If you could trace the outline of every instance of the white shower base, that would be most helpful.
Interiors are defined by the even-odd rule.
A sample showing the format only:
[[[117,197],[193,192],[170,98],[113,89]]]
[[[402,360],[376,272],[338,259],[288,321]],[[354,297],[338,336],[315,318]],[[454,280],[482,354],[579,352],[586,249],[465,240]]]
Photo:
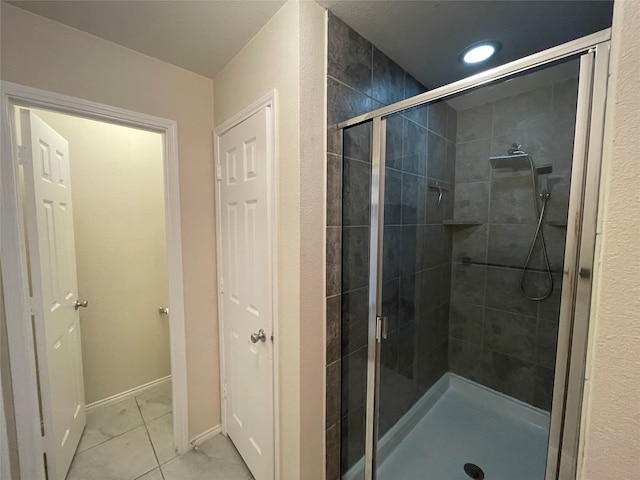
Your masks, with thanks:
[[[465,463],[474,463],[484,470],[486,480],[544,480],[549,427],[549,414],[541,410],[451,373],[447,373],[424,396],[379,442],[379,457],[378,480],[469,480],[463,469]],[[363,478],[362,460],[345,475],[345,479]]]

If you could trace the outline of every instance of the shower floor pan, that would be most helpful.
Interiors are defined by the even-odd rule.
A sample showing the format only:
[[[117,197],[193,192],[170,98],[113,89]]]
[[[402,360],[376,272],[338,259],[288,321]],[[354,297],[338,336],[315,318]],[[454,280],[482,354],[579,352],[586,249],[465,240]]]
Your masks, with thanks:
[[[549,426],[549,413],[451,373],[446,373],[418,402],[379,442],[379,457],[378,480],[468,480],[472,478],[465,471],[465,464],[475,464],[483,470],[485,480],[544,480],[546,463]],[[363,463],[359,462],[343,478],[347,480],[363,477],[362,471]]]

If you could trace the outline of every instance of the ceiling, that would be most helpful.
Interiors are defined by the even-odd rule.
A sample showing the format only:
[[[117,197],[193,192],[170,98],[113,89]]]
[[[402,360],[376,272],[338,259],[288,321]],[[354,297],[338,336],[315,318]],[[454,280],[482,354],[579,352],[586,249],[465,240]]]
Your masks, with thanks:
[[[586,0],[418,0],[317,0],[388,55],[429,88],[440,86],[489,68],[609,27],[612,15],[612,1]],[[213,78],[268,21],[283,4],[285,0],[202,0],[198,1],[144,0],[115,1],[111,0],[48,0],[44,1],[22,0],[9,3],[199,74]],[[471,67],[462,65],[458,60],[459,53],[468,45],[484,39],[499,40],[503,46],[496,56],[481,66]]]
[[[447,84],[478,72],[569,41],[611,26],[613,2],[592,0],[551,1],[501,0],[392,1],[382,0],[318,0],[322,4],[394,60],[426,86],[432,88]],[[461,64],[457,58],[467,46],[482,40],[499,40],[503,48],[491,59],[480,66],[472,67]]]
[[[239,1],[235,0],[175,1],[106,1],[102,0],[86,1],[35,1],[8,1],[16,6],[183,68],[211,78],[217,74],[268,21],[283,4],[284,0]]]

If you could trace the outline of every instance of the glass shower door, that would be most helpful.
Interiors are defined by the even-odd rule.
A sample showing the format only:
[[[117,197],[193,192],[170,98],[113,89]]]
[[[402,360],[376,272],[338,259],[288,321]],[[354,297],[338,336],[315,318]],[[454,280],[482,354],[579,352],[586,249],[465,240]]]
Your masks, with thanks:
[[[379,322],[368,326],[378,330],[375,394],[375,478],[382,480],[516,478],[523,480],[543,480],[545,476],[558,337],[578,95],[579,61],[575,58],[521,74],[462,94],[381,118],[383,139],[380,143],[383,201],[377,285]]]
[[[380,346],[377,448],[378,478],[395,478],[396,460],[402,464],[402,470],[415,478],[423,478],[425,471],[412,471],[409,459],[396,456],[398,443],[413,429],[414,424],[436,399],[433,393],[443,389],[447,370],[449,297],[451,262],[451,231],[444,224],[453,218],[454,175],[456,111],[443,101],[398,113],[385,119],[385,143],[384,216],[381,307],[385,331]]]
[[[442,124],[438,124],[434,115],[431,131],[428,127],[427,106],[388,118],[386,126],[385,206],[383,250],[383,265],[382,312],[387,319],[387,338],[381,344],[379,435],[384,436],[446,370],[446,323],[448,292],[441,287],[446,283],[450,268],[450,236],[443,226],[443,221],[452,216],[453,173],[447,170],[447,151],[451,148],[446,136],[446,105],[442,104]]]

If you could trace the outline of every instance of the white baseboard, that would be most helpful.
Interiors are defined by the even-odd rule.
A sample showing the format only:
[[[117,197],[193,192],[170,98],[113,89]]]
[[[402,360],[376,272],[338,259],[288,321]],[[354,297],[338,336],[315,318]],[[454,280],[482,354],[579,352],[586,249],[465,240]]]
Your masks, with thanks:
[[[222,432],[222,425],[217,425],[203,432],[195,437],[190,441],[191,445],[195,447],[200,445],[205,442],[214,437]]]
[[[86,405],[86,411],[90,412],[95,409],[108,406],[142,393],[147,390],[157,386],[163,383],[171,381],[171,375],[164,377],[126,391]]]

